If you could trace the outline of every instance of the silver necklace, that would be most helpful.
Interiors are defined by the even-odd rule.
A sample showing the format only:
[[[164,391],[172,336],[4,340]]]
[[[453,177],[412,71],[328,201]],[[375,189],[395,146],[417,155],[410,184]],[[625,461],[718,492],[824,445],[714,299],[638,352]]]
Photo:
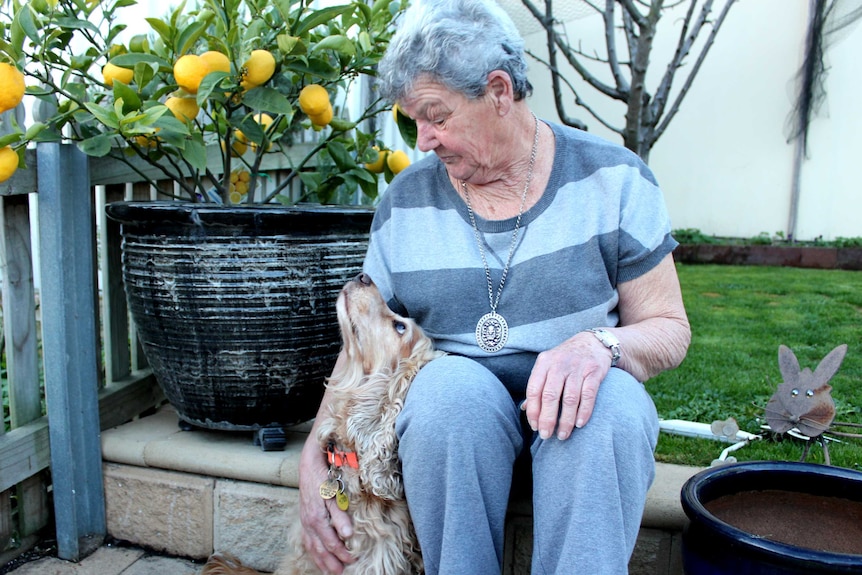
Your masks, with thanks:
[[[464,194],[470,220],[483,264],[487,283],[489,302],[491,311],[480,318],[476,326],[475,335],[478,346],[485,352],[494,353],[502,349],[506,344],[508,337],[508,324],[504,317],[497,313],[497,309],[515,249],[523,213],[536,159],[539,137],[539,125],[537,117],[533,114],[535,125],[535,133],[526,180],[508,254],[496,295],[494,298],[490,269],[472,207],[466,181],[459,181]]]

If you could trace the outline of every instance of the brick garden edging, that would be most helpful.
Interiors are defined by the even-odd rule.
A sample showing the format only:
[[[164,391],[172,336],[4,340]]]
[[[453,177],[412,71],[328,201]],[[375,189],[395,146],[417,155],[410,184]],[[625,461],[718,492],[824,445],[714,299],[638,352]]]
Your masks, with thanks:
[[[843,248],[808,246],[739,245],[715,244],[681,244],[673,251],[675,261],[682,263],[705,263],[739,265],[758,265],[829,269],[862,270],[862,248]]]

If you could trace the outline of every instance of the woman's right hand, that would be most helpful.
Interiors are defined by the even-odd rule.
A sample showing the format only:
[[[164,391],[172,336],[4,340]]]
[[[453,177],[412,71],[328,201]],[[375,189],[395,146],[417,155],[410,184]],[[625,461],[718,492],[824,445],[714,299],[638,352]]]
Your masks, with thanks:
[[[315,440],[316,434],[311,433],[303,449],[300,462],[299,475],[300,503],[300,517],[303,529],[303,545],[318,567],[326,573],[341,574],[345,564],[352,563],[354,559],[343,542],[353,535],[352,523],[349,515],[337,507],[334,499],[325,500],[321,497],[319,487],[328,478],[328,466],[325,455]]]

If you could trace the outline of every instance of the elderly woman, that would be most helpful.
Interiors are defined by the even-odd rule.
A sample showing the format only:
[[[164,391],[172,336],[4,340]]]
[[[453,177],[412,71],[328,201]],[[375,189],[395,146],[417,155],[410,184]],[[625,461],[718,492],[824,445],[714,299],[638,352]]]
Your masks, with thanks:
[[[527,449],[532,472],[534,519],[533,573],[626,574],[654,469],[653,451],[658,433],[657,412],[642,382],[682,362],[691,336],[671,252],[675,246],[662,196],[652,173],[633,153],[596,137],[539,119],[530,111],[523,43],[508,15],[492,0],[420,0],[408,11],[379,68],[382,93],[417,122],[419,149],[435,152],[398,175],[377,208],[365,266],[393,310],[416,319],[448,355],[427,365],[416,377],[397,425],[406,495],[429,574],[500,574],[506,511],[516,458]],[[340,540],[351,534],[350,518],[317,495],[317,487],[326,476],[326,461],[312,439],[302,454],[300,490],[305,539],[322,567],[337,574],[351,557]]]

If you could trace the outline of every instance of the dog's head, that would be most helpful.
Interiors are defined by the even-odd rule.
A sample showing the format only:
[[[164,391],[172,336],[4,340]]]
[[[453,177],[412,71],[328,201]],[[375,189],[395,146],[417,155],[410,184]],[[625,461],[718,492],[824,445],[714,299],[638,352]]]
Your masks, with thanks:
[[[403,317],[391,311],[369,276],[363,273],[348,282],[340,293],[336,305],[343,343],[349,362],[360,367],[365,375],[382,371],[395,372],[400,360],[414,355],[414,348],[420,345],[430,346],[430,342],[421,329],[412,319]]]

